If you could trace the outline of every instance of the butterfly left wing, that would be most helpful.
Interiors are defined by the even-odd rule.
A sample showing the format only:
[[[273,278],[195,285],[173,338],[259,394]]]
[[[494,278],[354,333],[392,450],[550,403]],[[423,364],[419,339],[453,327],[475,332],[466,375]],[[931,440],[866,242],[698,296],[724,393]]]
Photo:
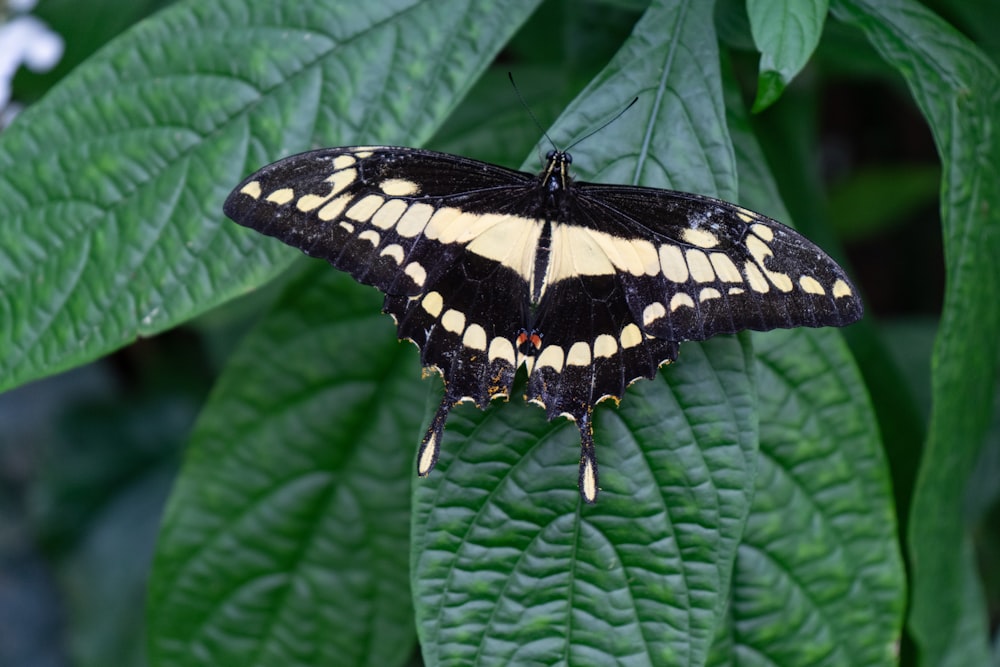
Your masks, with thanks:
[[[424,476],[434,466],[447,413],[457,403],[470,400],[482,409],[494,398],[508,396],[516,369],[522,362],[515,337],[529,319],[529,292],[523,274],[530,270],[534,240],[544,223],[523,216],[537,197],[537,179],[532,175],[461,157],[419,149],[396,147],[349,147],[318,150],[286,158],[261,169],[235,188],[223,207],[226,214],[235,221],[326,260],[364,284],[374,285],[386,295],[383,310],[395,318],[399,337],[416,343],[424,366],[441,372],[447,390],[418,454],[418,472]]]

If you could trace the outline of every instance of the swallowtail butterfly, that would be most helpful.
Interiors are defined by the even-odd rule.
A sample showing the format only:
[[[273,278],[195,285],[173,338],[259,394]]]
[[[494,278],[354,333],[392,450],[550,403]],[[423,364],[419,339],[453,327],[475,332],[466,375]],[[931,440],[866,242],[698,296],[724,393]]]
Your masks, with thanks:
[[[249,176],[228,196],[223,212],[235,221],[320,258],[385,293],[383,310],[395,319],[399,337],[417,344],[423,365],[442,374],[446,393],[419,448],[418,474],[425,477],[436,464],[446,418],[454,405],[467,400],[484,409],[495,397],[509,397],[516,370],[524,365],[528,374],[526,399],[545,408],[549,420],[562,415],[577,422],[581,438],[579,485],[583,500],[593,503],[599,490],[592,421],[594,406],[607,398],[617,403],[633,380],[654,377],[658,367],[676,360],[679,342],[745,330],[848,325],[862,317],[862,302],[844,271],[820,249],[791,228],[740,206],[700,195],[660,189],[576,182],[569,177],[570,153],[551,150],[544,171],[535,175],[449,154],[405,147],[361,146],[316,150],[282,159]]]

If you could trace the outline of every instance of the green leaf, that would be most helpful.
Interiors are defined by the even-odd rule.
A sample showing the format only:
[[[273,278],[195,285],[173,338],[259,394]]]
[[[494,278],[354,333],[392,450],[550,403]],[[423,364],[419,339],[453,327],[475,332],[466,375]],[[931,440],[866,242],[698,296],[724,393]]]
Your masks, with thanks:
[[[754,665],[754,657],[762,656],[761,664],[821,664],[860,665],[895,664],[902,621],[905,583],[897,539],[888,470],[879,439],[879,431],[861,379],[839,331],[798,329],[753,335],[757,370],[761,452],[754,499],[734,570],[730,630],[716,641],[711,664],[726,665],[737,655]],[[744,205],[789,220],[761,151],[752,133],[736,84],[730,79],[726,94],[730,125],[740,169],[740,200]]]
[[[761,53],[759,87],[753,109],[756,113],[766,108],[779,98],[784,89],[805,65],[818,44],[828,10],[829,0],[747,0],[747,10],[754,42]]]
[[[996,342],[1000,337],[1000,233],[1000,208],[1000,140],[993,120],[1000,105],[1000,76],[995,65],[960,34],[917,3],[904,0],[877,3],[858,0],[838,0],[833,4],[837,16],[858,26],[884,58],[900,72],[930,126],[942,161],[942,217],[947,275],[945,303],[933,358],[931,422],[910,519],[910,540],[913,580],[911,630],[922,651],[926,665],[978,665],[990,662],[986,608],[976,569],[964,500],[965,486],[977,461],[990,420],[996,370]]]
[[[230,188],[248,172],[283,155],[319,145],[381,142],[420,143],[426,140],[537,1],[486,2],[397,0],[368,4],[310,0],[291,4],[258,0],[223,0],[214,3],[182,2],[137,25],[102,50],[21,115],[0,138],[0,390],[88,361],[137,338],[167,329],[276,275],[296,254],[225,221],[218,207]]]
[[[414,447],[423,414],[425,392],[412,346],[396,341],[391,321],[379,314],[379,295],[316,261],[235,353],[197,424],[183,469],[165,515],[149,593],[150,658],[153,665],[385,665],[402,664],[413,649],[414,633],[407,577],[409,509]]]
[[[725,613],[732,565],[750,500],[756,439],[752,361],[745,337],[721,337],[702,344],[685,343],[679,360],[653,381],[639,381],[628,390],[618,410],[600,407],[595,416],[602,491],[596,506],[583,506],[575,487],[579,436],[574,425],[545,422],[541,411],[518,403],[493,406],[484,414],[465,407],[452,413],[437,469],[417,487],[413,527],[412,576],[421,644],[428,664],[482,663],[487,664],[611,664],[630,660],[654,664],[702,664]],[[640,99],[627,115],[574,148],[574,166],[584,178],[662,186],[669,184],[711,194],[735,192],[732,149],[726,131],[710,3],[687,1],[653,3],[610,65],[568,109],[551,133],[557,145],[569,145],[615,113],[635,94]]]
[[[903,571],[896,540],[891,490],[873,416],[856,369],[838,332],[797,330],[754,335],[758,379],[761,453],[754,501],[734,572],[732,609],[735,643],[740,654],[766,656],[768,664],[847,665],[895,665],[903,612]]]

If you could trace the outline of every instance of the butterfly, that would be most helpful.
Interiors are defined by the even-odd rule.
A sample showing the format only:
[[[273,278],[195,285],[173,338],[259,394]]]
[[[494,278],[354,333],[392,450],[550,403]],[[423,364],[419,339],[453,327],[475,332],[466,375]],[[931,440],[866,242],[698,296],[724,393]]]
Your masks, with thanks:
[[[677,359],[679,343],[747,330],[848,325],[861,318],[864,306],[842,267],[804,236],[777,221],[726,201],[680,191],[573,181],[569,152],[550,150],[542,173],[532,174],[445,153],[395,146],[357,146],[315,150],[284,158],[247,177],[227,198],[223,211],[232,220],[324,260],[385,294],[383,310],[394,318],[400,338],[416,343],[424,367],[441,373],[445,394],[421,443],[417,459],[418,474],[425,477],[436,465],[448,411],[464,401],[483,409],[495,398],[509,398],[516,371],[524,365],[528,378],[525,399],[545,408],[549,420],[562,416],[576,421],[582,441],[578,482],[583,501],[594,503],[599,487],[592,418],[595,405],[607,399],[617,404],[632,381],[654,377],[659,367]]]

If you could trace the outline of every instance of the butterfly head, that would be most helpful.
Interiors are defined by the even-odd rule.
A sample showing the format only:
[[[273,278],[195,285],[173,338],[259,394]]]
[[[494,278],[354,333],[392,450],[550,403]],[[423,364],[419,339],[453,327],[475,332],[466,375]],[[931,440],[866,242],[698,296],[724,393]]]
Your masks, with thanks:
[[[572,155],[568,152],[552,149],[546,155],[546,166],[540,177],[543,186],[543,190],[549,203],[557,208],[569,186],[571,181],[569,173],[569,167],[572,162]]]

